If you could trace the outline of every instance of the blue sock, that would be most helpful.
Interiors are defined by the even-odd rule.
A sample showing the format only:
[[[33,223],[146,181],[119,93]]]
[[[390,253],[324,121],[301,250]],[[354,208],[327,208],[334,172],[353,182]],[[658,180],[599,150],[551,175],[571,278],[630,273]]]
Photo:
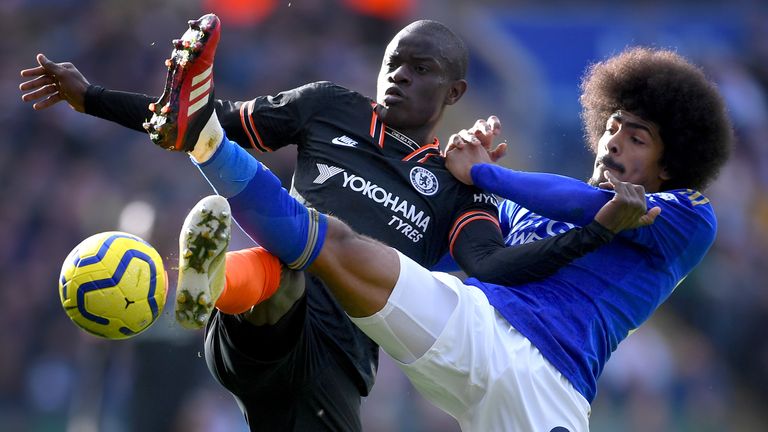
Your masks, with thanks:
[[[227,198],[231,206],[234,218],[244,231],[258,243],[280,259],[290,268],[299,270],[304,269],[312,263],[322,249],[327,227],[327,217],[313,209],[308,209],[291,196],[281,185],[280,180],[264,166],[243,149],[225,137],[220,146],[210,159],[198,167],[217,193]]]
[[[205,163],[198,164],[192,159],[217,194],[229,198],[241,192],[259,169],[260,162],[235,143],[229,140],[225,135],[216,151]]]

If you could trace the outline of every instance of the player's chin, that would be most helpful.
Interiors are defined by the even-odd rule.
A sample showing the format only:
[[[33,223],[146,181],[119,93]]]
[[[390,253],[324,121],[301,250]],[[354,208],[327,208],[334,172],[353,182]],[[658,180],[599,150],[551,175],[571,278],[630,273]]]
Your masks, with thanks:
[[[397,102],[391,102],[382,104],[382,106],[386,108],[388,115],[392,116],[403,117],[407,115],[407,106],[398,100]]]
[[[602,174],[598,175],[594,174],[585,182],[592,186],[597,187],[598,187],[600,183],[606,181]]]
[[[596,170],[592,172],[592,175],[589,179],[585,180],[589,186],[598,186],[600,183],[605,181],[605,177],[603,177],[603,172],[601,171]]]
[[[385,116],[382,120],[394,127],[401,127],[406,124],[412,121],[412,116],[407,110],[403,109],[404,107],[396,105],[392,105],[386,106]]]

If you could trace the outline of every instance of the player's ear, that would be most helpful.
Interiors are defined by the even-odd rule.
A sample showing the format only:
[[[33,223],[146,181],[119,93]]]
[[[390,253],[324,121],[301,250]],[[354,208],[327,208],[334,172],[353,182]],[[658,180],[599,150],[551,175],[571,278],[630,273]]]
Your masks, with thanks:
[[[660,190],[667,189],[665,185],[669,184],[668,183],[672,178],[672,177],[669,173],[666,167],[662,166],[661,165],[659,173],[658,174],[659,184],[659,188]],[[649,190],[645,191],[649,193],[654,192],[658,192],[656,191],[647,191]]]
[[[662,182],[667,182],[672,179],[672,177],[669,173],[667,167],[662,164],[659,164],[659,168],[658,177]]]
[[[451,105],[459,101],[467,89],[467,81],[463,79],[453,81],[446,95],[445,101],[445,105]]]

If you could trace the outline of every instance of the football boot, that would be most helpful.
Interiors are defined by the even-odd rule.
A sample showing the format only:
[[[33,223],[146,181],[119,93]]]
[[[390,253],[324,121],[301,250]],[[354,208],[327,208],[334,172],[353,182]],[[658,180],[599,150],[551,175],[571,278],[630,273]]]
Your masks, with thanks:
[[[213,112],[214,102],[213,63],[220,36],[221,25],[218,17],[213,14],[207,14],[196,20],[188,21],[189,28],[181,37],[172,42],[174,48],[170,58],[165,61],[168,68],[163,94],[157,101],[149,105],[149,109],[153,114],[150,120],[143,125],[154,143],[169,150],[182,151],[191,151],[194,147],[201,131]]]

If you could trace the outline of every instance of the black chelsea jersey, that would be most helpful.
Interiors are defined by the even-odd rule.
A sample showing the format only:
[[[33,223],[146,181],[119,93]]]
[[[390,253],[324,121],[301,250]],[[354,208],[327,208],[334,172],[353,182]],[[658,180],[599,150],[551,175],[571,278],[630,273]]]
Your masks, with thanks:
[[[367,97],[328,82],[317,82],[271,96],[263,96],[247,102],[239,102],[219,116],[229,138],[241,145],[249,145],[261,152],[272,151],[289,144],[298,145],[298,155],[291,193],[309,206],[343,220],[356,231],[388,244],[426,267],[432,267],[449,249],[457,235],[466,224],[474,220],[492,221],[486,228],[494,231],[498,212],[494,197],[459,182],[447,170],[437,142],[421,145],[386,125],[378,115],[375,103]]]
[[[504,249],[494,197],[459,182],[446,170],[437,142],[421,145],[383,123],[372,100],[359,94],[328,82],[317,82],[271,96],[262,96],[247,102],[215,101],[218,118],[229,138],[244,147],[265,153],[290,144],[298,145],[298,158],[291,192],[310,206],[341,219],[357,231],[390,245],[426,267],[434,265],[456,242],[457,250],[464,249],[465,262],[482,262],[472,258],[484,253],[483,248]],[[323,338],[356,382],[361,395],[366,395],[373,384],[378,357],[378,347],[349,320],[341,307],[316,277],[306,278],[306,317],[315,337]],[[214,375],[248,406],[250,398],[248,388],[258,388],[259,377],[250,375],[251,361],[246,346],[236,346],[227,341],[226,330],[217,325],[216,335],[208,335],[207,340],[219,340],[209,352],[219,353],[208,361]],[[149,96],[108,90],[98,86],[89,86],[85,100],[86,112],[139,131],[148,115],[147,104],[157,99]],[[225,359],[239,366],[234,368],[215,366]],[[458,240],[459,234],[468,229],[472,232]]]
[[[221,102],[217,109],[220,121],[230,139],[245,147],[250,146],[258,152],[269,152],[290,144],[298,145],[297,162],[290,193],[309,206],[341,219],[358,232],[374,238],[397,249],[425,267],[432,267],[449,251],[461,230],[473,221],[483,220],[483,224],[473,224],[472,236],[462,238],[466,246],[473,242],[466,239],[498,238],[497,247],[502,247],[495,198],[456,180],[445,167],[438,141],[422,146],[386,125],[378,115],[375,101],[330,82],[316,82],[272,96],[262,96],[246,102]],[[307,295],[308,318],[350,362],[362,394],[366,395],[373,384],[379,348],[347,319],[345,313],[329,293],[316,278],[308,278]]]

